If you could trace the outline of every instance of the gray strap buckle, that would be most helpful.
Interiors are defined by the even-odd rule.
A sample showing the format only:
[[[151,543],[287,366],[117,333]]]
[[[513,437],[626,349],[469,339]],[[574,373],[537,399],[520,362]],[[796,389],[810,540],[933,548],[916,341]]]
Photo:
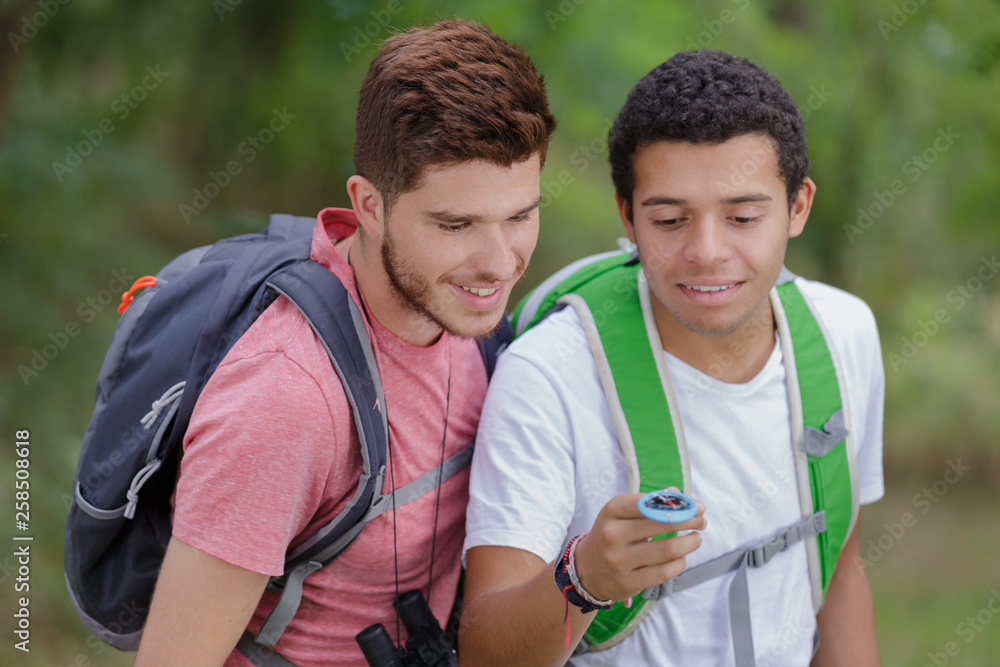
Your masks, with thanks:
[[[747,565],[754,568],[763,566],[770,561],[773,556],[784,551],[789,547],[808,537],[812,537],[824,532],[826,527],[825,516],[825,511],[821,511],[811,515],[804,520],[774,535],[760,543],[748,549]]]
[[[838,444],[846,439],[849,433],[845,421],[843,410],[839,409],[832,415],[821,430],[810,427],[805,428],[804,437],[802,447],[807,454],[817,457],[823,457]]]
[[[784,551],[787,545],[786,533],[781,533],[774,536],[768,540],[748,550],[748,566],[755,568],[765,565],[776,554]]]

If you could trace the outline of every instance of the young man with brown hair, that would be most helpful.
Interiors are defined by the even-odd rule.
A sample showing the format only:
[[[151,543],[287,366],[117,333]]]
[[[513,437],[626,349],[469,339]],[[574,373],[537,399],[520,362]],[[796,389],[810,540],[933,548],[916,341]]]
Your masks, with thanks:
[[[339,278],[363,312],[384,391],[390,443],[384,494],[417,479],[472,442],[488,380],[476,340],[497,327],[514,284],[522,277],[538,237],[539,173],[554,126],[542,79],[524,53],[479,24],[445,21],[388,38],[371,64],[359,97],[354,175],[346,182],[353,210],[325,209],[318,214],[311,255]],[[303,543],[340,512],[355,492],[361,468],[361,448],[348,400],[324,348],[301,314],[285,298],[279,298],[236,344],[209,380],[196,406],[185,440],[175,499],[173,529],[136,665],[249,665],[235,646],[245,631],[256,632],[275,603],[276,594],[264,591],[270,576],[281,575],[286,551]],[[296,665],[365,665],[354,635],[374,622],[397,628],[393,602],[398,592],[421,589],[437,619],[444,620],[454,606],[469,473],[460,471],[432,492],[374,519],[334,562],[306,578],[300,608],[274,649]]]

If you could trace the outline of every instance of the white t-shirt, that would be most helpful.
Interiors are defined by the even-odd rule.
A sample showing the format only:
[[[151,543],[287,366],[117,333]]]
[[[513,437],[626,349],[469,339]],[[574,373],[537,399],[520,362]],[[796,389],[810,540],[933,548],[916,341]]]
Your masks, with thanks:
[[[496,545],[524,549],[551,563],[569,537],[589,531],[600,509],[610,498],[627,492],[627,468],[581,322],[573,308],[565,308],[523,335],[502,355],[491,382],[481,418],[472,470],[464,552],[478,545]],[[664,351],[686,438],[691,468],[689,494],[705,503],[708,522],[701,547],[687,557],[688,568],[760,540],[802,518],[791,444],[788,399],[781,346],[776,343],[763,371],[744,385],[719,382]],[[824,284],[805,281],[799,282],[835,343],[845,375],[855,447],[861,504],[871,503],[883,496],[882,449],[884,375],[876,326],[871,311],[860,299]],[[662,599],[633,635],[611,649],[573,658],[570,665],[730,665],[734,663],[728,602],[731,573]],[[758,665],[808,665],[816,623],[804,543],[800,542],[748,574],[754,646]]]

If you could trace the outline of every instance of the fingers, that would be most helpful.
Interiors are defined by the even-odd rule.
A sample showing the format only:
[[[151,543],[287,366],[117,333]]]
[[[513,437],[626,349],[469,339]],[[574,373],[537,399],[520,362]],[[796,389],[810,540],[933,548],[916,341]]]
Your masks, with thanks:
[[[629,544],[624,548],[614,552],[619,557],[611,556],[615,568],[621,572],[633,572],[646,567],[662,564],[673,560],[682,559],[700,546],[702,541],[701,533],[695,529],[685,534],[663,539],[651,540],[645,539]]]
[[[632,573],[634,583],[642,589],[664,582],[679,575],[686,568],[686,556],[696,550],[702,543],[701,532],[692,532],[682,536],[648,542],[635,547],[634,554],[637,561],[644,564],[636,567]]]
[[[637,493],[632,494],[625,494],[617,496],[608,501],[603,508],[602,513],[606,513],[612,518],[625,519],[644,518],[638,509],[638,501],[645,494]]]
[[[681,532],[693,530],[699,531],[704,530],[707,526],[707,520],[704,514],[704,506],[699,503],[699,510],[695,517],[683,523],[671,524],[664,524],[656,522],[651,522],[655,525],[650,529],[654,531],[653,536],[660,535],[671,532]]]
[[[662,583],[680,574],[686,567],[685,557],[701,545],[701,532],[707,525],[704,505],[697,500],[697,514],[690,520],[676,524],[665,524],[644,517],[638,510],[637,503],[643,494],[625,494],[611,499],[600,512],[591,530],[578,544],[576,550],[576,568],[582,584],[586,590],[599,599],[625,599],[650,586]],[[663,539],[652,538],[676,532],[675,536]]]
[[[641,568],[633,573],[632,581],[637,588],[635,595],[648,588],[665,583],[679,576],[686,568],[686,557],[681,557],[669,561]]]
[[[645,494],[623,494],[610,500],[603,509],[595,524],[594,529],[598,528],[603,519],[613,527],[614,534],[609,537],[609,541],[630,543],[646,541],[650,538],[668,533],[695,530],[704,530],[708,524],[704,516],[706,506],[696,498],[697,512],[695,517],[682,523],[672,524],[661,523],[647,518],[638,511],[638,501]]]

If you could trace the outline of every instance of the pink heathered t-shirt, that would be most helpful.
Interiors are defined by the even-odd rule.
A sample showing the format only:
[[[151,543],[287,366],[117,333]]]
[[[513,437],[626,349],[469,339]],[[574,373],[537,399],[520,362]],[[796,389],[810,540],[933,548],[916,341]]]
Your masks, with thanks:
[[[186,436],[175,498],[173,536],[187,544],[243,568],[270,575],[282,574],[285,552],[309,538],[342,509],[355,492],[361,469],[360,445],[344,390],[321,343],[299,311],[282,296],[268,308],[231,350],[210,379],[198,401]],[[382,623],[396,641],[394,552],[398,557],[398,592],[420,589],[426,597],[437,494],[431,493],[374,519],[336,560],[306,579],[301,607],[274,649],[297,665],[366,665],[354,636],[372,623]],[[391,477],[387,470],[383,493],[402,486],[440,464],[447,408],[446,458],[473,442],[486,389],[486,373],[475,341],[445,334],[432,346],[422,348],[405,343],[373,319],[367,324],[384,390],[390,435]],[[468,468],[441,485],[430,602],[434,615],[444,624],[455,600],[468,492]],[[319,213],[312,243],[312,257],[332,271],[358,300],[352,269],[331,244],[354,233],[358,225],[352,211],[327,208]],[[264,594],[248,628],[255,633],[278,597],[269,592]],[[236,650],[226,665],[250,664]]]

